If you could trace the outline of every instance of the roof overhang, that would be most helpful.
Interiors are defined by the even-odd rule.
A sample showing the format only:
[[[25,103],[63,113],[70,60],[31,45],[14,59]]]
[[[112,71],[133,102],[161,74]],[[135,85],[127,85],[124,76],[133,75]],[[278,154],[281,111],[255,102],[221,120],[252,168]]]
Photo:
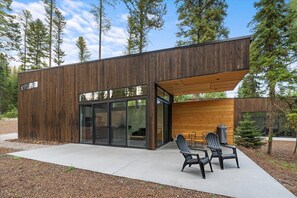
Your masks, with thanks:
[[[171,80],[158,82],[157,84],[162,88],[172,95],[176,96],[178,95],[195,94],[200,93],[217,92],[228,91],[233,90],[246,74],[247,74],[248,70],[240,70],[238,71],[226,72],[214,74],[200,76]]]

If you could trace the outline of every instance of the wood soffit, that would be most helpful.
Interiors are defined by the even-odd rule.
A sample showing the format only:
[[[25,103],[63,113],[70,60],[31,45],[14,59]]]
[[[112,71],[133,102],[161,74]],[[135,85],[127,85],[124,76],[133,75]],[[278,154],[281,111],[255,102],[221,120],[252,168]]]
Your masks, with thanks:
[[[217,92],[233,90],[246,74],[249,70],[241,70],[239,71],[227,72],[221,73],[202,76],[192,77],[173,80],[165,81],[158,82],[157,84],[165,90],[171,94],[177,96],[175,95],[195,94],[200,93]]]

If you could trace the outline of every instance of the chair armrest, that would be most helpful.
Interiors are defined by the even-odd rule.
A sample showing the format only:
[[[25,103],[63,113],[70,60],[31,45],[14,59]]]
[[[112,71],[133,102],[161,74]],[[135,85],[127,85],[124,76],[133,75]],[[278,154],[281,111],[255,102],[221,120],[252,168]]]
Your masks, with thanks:
[[[208,153],[206,149],[198,148],[194,148],[191,150],[195,150],[202,151],[205,153],[205,157],[208,157]]]
[[[236,151],[236,147],[232,145],[220,145],[223,147],[233,149],[233,153],[236,154],[237,152]]]
[[[182,151],[180,151],[180,153],[185,154],[196,156],[197,156],[198,160],[199,158],[199,154],[198,153],[194,153]]]

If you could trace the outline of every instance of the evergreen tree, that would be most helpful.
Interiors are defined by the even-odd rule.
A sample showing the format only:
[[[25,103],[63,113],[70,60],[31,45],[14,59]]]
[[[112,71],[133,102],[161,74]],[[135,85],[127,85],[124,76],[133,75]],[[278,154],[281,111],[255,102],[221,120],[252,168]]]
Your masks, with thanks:
[[[49,57],[48,55],[49,61],[49,67],[51,67],[52,63],[52,45],[53,41],[52,37],[53,33],[53,25],[54,15],[56,8],[56,1],[54,0],[43,0],[43,2],[45,6],[46,16],[47,28],[49,33],[48,34],[48,51]]]
[[[128,20],[127,29],[128,34],[127,45],[125,46],[126,50],[124,53],[127,54],[132,54],[137,53],[137,48],[136,50],[137,42],[137,33],[135,25],[134,25],[132,17],[128,16]]]
[[[11,11],[10,5],[11,7],[12,0],[0,0],[0,53],[4,54],[9,55],[9,51],[15,50],[19,50],[19,45],[21,41],[21,37],[19,28],[19,24],[14,21],[15,17],[15,16],[8,13]]]
[[[239,125],[236,129],[235,136],[235,143],[238,145],[243,146],[247,148],[258,148],[262,146],[263,144],[260,137],[261,135],[260,131],[256,128],[255,123],[251,118],[252,117],[248,114],[246,114],[243,116],[243,120],[239,122]]]
[[[296,48],[296,42],[292,42],[292,39],[297,32],[292,31],[293,24],[295,19],[291,16],[295,13],[289,9],[288,4],[283,0],[261,0],[253,5],[258,10],[250,25],[253,25],[252,30],[254,34],[254,39],[251,45],[251,52],[250,56],[251,60],[251,70],[261,82],[264,82],[267,86],[269,97],[270,99],[268,107],[268,125],[269,131],[268,150],[268,154],[271,154],[272,148],[273,125],[274,113],[273,109],[276,93],[277,84],[285,82],[290,84],[295,77],[294,72],[290,71],[288,67],[292,62],[291,50]]]
[[[8,91],[7,87],[8,77],[8,68],[9,62],[8,64],[7,56],[3,53],[0,52],[0,87],[0,114],[4,113],[6,110],[6,102],[7,104],[6,96]]]
[[[84,62],[86,61],[90,58],[91,54],[89,50],[87,49],[87,45],[85,40],[84,38],[80,36],[77,41],[76,44],[77,47],[79,51],[78,54],[79,54],[78,58],[79,57],[80,62]]]
[[[35,20],[29,23],[29,28],[27,34],[27,42],[28,52],[27,54],[28,58],[28,62],[30,65],[30,69],[38,69],[43,67],[47,67],[47,65],[45,61],[46,58],[48,58],[48,31],[40,19]]]
[[[54,63],[58,65],[60,65],[63,63],[64,63],[63,57],[65,57],[66,56],[65,51],[64,52],[61,48],[61,46],[63,42],[63,37],[62,39],[64,29],[66,25],[65,17],[62,14],[58,9],[55,9],[55,13],[53,21],[54,33],[55,38],[54,51],[53,49],[54,55]]]
[[[116,2],[116,0],[109,1],[107,0],[99,0],[99,4],[98,6],[94,5],[92,5],[92,8],[90,12],[93,14],[96,20],[98,26],[99,32],[99,59],[101,59],[101,53],[102,37],[102,33],[105,33],[109,31],[111,27],[111,22],[108,18],[105,12],[105,9],[106,5],[109,5],[113,7]]]
[[[23,50],[19,54],[22,65],[21,64],[22,71],[26,71],[27,69],[27,34],[30,21],[31,23],[32,21],[32,16],[29,10],[23,10],[21,14],[19,16],[21,22],[23,33],[23,47],[22,45]]]
[[[178,46],[193,44],[203,43],[203,42],[217,39],[222,38],[227,38],[229,33],[229,29],[224,26],[224,19],[227,15],[227,10],[228,6],[225,0],[175,0],[175,4],[176,2],[179,23],[178,24],[178,31],[176,35],[180,39],[176,42]]]
[[[129,11],[130,18],[129,19],[128,24],[133,32],[133,40],[128,41],[128,46],[131,41],[135,47],[135,53],[143,53],[144,49],[148,44],[148,34],[150,30],[154,29],[159,30],[163,28],[164,22],[163,17],[166,13],[166,4],[163,3],[163,0],[157,0],[153,1],[147,0],[124,0],[124,2]]]
[[[238,97],[241,98],[245,98],[260,97],[259,91],[259,87],[258,83],[255,79],[255,77],[251,74],[247,74],[243,79],[242,83],[238,90]]]

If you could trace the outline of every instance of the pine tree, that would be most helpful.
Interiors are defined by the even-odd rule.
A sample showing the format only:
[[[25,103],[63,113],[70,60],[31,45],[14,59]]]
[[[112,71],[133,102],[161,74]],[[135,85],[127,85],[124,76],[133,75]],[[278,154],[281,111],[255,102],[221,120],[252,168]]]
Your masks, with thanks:
[[[96,20],[98,26],[99,32],[99,59],[101,59],[101,53],[102,37],[102,33],[106,33],[110,30],[111,26],[111,22],[108,18],[105,12],[105,7],[108,5],[114,7],[114,6],[117,1],[118,0],[111,0],[113,1],[107,0],[99,0],[99,4],[97,7],[96,5],[92,5],[92,8],[90,12],[93,14]]]
[[[294,50],[297,43],[291,40],[297,32],[293,32],[292,28],[294,25],[294,12],[290,12],[288,5],[284,0],[261,0],[253,5],[258,10],[250,25],[253,25],[252,31],[255,32],[253,36],[254,40],[251,44],[251,52],[250,56],[251,60],[251,68],[252,74],[255,74],[259,82],[263,82],[266,84],[269,96],[268,115],[269,141],[268,139],[268,154],[271,154],[272,148],[272,144],[274,111],[273,109],[276,93],[277,84],[287,82],[289,85],[295,77],[294,72],[290,71],[288,67],[293,61],[291,54],[293,48]]]
[[[163,3],[163,0],[157,0],[153,1],[147,0],[124,0],[124,2],[129,11],[130,18],[128,22],[131,24],[129,28],[132,28],[136,35],[133,40],[129,40],[134,43],[136,53],[142,53],[148,44],[148,34],[150,30],[154,29],[159,30],[163,28],[164,22],[163,17],[166,13],[166,4]]]
[[[6,97],[8,90],[7,91],[8,73],[8,68],[9,62],[8,64],[7,56],[3,53],[0,52],[0,87],[0,114],[4,113],[6,110]]]
[[[62,39],[64,28],[66,27],[66,23],[65,18],[62,14],[58,9],[55,9],[55,13],[53,21],[54,32],[55,41],[54,48],[53,53],[54,51],[54,63],[58,65],[60,65],[63,63],[64,63],[63,57],[65,57],[66,56],[65,51],[64,52],[61,48],[61,46],[63,42],[63,37]]]
[[[239,123],[239,125],[236,129],[235,136],[235,143],[238,145],[243,146],[247,148],[258,148],[262,146],[263,144],[261,140],[261,135],[260,131],[256,128],[255,123],[251,118],[252,117],[248,114],[245,114],[243,117],[243,121],[242,119]]]
[[[241,98],[247,98],[256,97],[260,97],[259,90],[259,84],[255,79],[255,77],[251,74],[247,74],[243,79],[242,83],[238,90],[238,97]]]
[[[87,45],[85,40],[84,38],[80,36],[77,41],[76,44],[76,45],[78,49],[79,50],[78,55],[80,62],[84,62],[88,60],[90,58],[91,54],[89,50],[87,49]]]
[[[47,67],[47,65],[45,61],[46,58],[48,58],[48,31],[47,29],[40,19],[35,20],[29,23],[29,28],[27,33],[27,37],[28,57],[28,62],[30,65],[30,69],[37,69],[45,67]]]
[[[0,53],[2,53],[6,55],[10,55],[9,53],[10,51],[19,50],[20,43],[21,41],[21,37],[19,28],[19,24],[14,21],[16,17],[8,13],[11,11],[10,5],[11,7],[12,0],[1,0],[0,3]]]
[[[225,0],[176,0],[175,2],[177,7],[178,19],[179,20],[178,27],[179,30],[176,35],[180,39],[176,42],[178,46],[201,43],[207,41],[213,40],[221,38],[227,38],[229,33],[229,29],[224,26],[224,19],[227,15],[227,10],[228,6]]]
[[[127,28],[128,36],[127,43],[125,47],[126,49],[124,53],[127,54],[132,54],[137,53],[137,48],[136,50],[137,42],[137,33],[135,25],[134,25],[132,17],[128,16],[128,21]]]
[[[23,10],[21,14],[19,16],[23,30],[23,47],[22,45],[23,50],[19,53],[20,59],[22,63],[21,67],[23,72],[27,70],[27,34],[30,21],[31,23],[32,21],[32,16],[29,10]]]
[[[49,57],[48,55],[49,61],[49,67],[51,67],[52,63],[52,45],[53,41],[52,37],[53,33],[53,24],[54,14],[56,7],[56,1],[54,0],[43,0],[44,6],[45,4],[46,17],[47,27],[49,32],[48,35],[48,51]]]

